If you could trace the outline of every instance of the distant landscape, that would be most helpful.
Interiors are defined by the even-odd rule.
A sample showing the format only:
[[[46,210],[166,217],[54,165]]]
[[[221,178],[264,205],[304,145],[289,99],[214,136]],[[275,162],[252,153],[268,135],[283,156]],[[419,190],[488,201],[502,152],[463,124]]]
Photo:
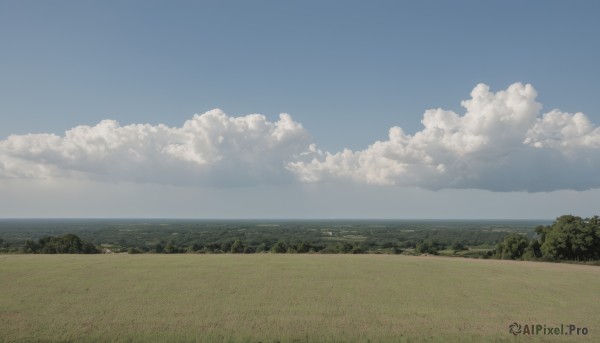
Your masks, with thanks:
[[[0,220],[0,251],[4,253],[127,253],[131,254],[148,253],[161,253],[165,254],[188,253],[219,254],[224,253],[309,253],[332,254],[338,253],[361,254],[367,253],[417,255],[426,254],[487,259],[491,258],[520,260],[563,261],[594,263],[600,259],[600,221],[599,217],[585,218],[566,215],[558,218],[553,222],[541,220],[515,221],[489,220],[485,221],[471,220],[395,220],[208,220],[72,219]]]
[[[465,256],[489,258],[496,247],[508,234],[515,233],[531,238],[535,236],[535,227],[541,224],[550,224],[546,221],[436,221],[332,220],[328,221],[286,220],[200,220],[86,219],[41,219],[37,220],[0,220],[0,237],[3,241],[2,252],[57,253],[56,249],[43,249],[42,245],[52,237],[71,237],[75,235],[83,241],[90,243],[99,250],[79,248],[78,252],[142,253],[361,253],[418,254],[422,253],[439,254],[456,254]]]

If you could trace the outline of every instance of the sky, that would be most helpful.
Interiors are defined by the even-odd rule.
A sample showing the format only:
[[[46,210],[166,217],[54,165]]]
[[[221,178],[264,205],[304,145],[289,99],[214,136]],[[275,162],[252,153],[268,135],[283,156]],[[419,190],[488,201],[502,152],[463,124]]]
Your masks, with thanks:
[[[598,43],[600,4],[590,1],[296,1],[0,1],[0,217],[307,218],[447,219],[552,219],[563,214],[596,216],[600,197],[600,50]]]

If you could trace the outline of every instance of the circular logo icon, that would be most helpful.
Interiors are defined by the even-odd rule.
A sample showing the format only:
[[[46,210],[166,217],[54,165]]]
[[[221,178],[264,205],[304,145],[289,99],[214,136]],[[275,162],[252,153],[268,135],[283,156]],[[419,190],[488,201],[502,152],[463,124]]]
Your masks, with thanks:
[[[522,328],[521,325],[516,322],[513,322],[509,327],[509,329],[510,333],[516,336],[521,333]]]

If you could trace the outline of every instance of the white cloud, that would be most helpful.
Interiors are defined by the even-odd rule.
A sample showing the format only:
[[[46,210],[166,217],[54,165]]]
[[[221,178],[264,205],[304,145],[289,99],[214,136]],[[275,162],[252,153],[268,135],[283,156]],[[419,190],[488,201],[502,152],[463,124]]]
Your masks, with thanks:
[[[79,126],[67,131],[63,137],[51,134],[12,135],[0,143],[0,178],[33,178],[37,179],[70,178],[115,181],[128,181],[175,184],[238,185],[284,182],[292,177],[285,167],[286,162],[308,149],[310,141],[309,133],[287,114],[281,114],[278,122],[270,122],[262,115],[254,114],[241,117],[231,117],[217,109],[196,116],[177,129],[161,125],[140,124],[121,126],[114,120],[105,120],[94,126]]]
[[[600,187],[600,128],[595,128],[582,113],[570,114],[554,110],[540,116],[541,104],[536,102],[537,93],[532,86],[515,83],[506,90],[492,93],[487,85],[478,84],[471,93],[471,99],[461,102],[466,111],[464,115],[441,109],[426,110],[422,122],[425,128],[413,135],[406,135],[400,127],[394,127],[389,130],[389,140],[378,141],[361,151],[345,150],[334,154],[326,153],[309,161],[290,162],[287,167],[296,173],[303,182],[314,182],[344,179],[362,183],[382,185],[416,186],[428,189],[457,188],[474,188],[498,191],[550,191],[560,189],[573,189],[580,190]]]
[[[270,122],[263,115],[254,114],[241,117],[230,117],[217,109],[195,116],[181,127],[141,124],[121,126],[114,120],[105,120],[94,126],[78,126],[66,132],[64,136],[49,134],[12,135],[0,143],[0,179],[74,179],[98,181],[126,181],[165,184],[227,186],[288,183],[298,180],[309,183],[322,182],[354,182],[360,184],[413,186],[434,190],[448,188],[472,188],[496,191],[551,191],[559,189],[583,190],[600,187],[600,128],[595,127],[583,113],[570,114],[555,110],[542,114],[540,105],[536,100],[537,93],[532,86],[515,83],[505,90],[494,93],[484,84],[477,85],[471,93],[471,99],[463,101],[464,115],[441,109],[427,110],[422,117],[423,129],[411,136],[398,127],[391,127],[388,140],[375,142],[364,150],[332,153],[319,150],[303,127],[288,115],[282,114],[277,122]]]

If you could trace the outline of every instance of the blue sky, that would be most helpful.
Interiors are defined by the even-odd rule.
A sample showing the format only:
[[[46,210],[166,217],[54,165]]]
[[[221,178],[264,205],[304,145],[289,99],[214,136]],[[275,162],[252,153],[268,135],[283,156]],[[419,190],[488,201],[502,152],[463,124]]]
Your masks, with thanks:
[[[598,3],[590,1],[371,1],[189,1],[0,1],[0,141],[30,133],[51,133],[64,137],[64,132],[80,125],[93,126],[106,119],[117,120],[121,125],[144,124],[180,127],[194,116],[219,107],[229,118],[263,113],[266,122],[276,123],[280,113],[289,113],[295,122],[301,124],[319,150],[335,154],[345,149],[368,152],[368,145],[388,139],[388,129],[398,125],[410,136],[424,129],[421,121],[426,110],[440,108],[464,115],[461,101],[469,99],[472,89],[482,82],[494,92],[506,90],[514,83],[531,84],[537,92],[536,101],[543,106],[538,116],[557,108],[566,113],[582,112],[595,127],[600,123],[599,72],[600,46],[595,43],[600,32]],[[561,187],[528,187],[533,182],[526,178],[517,188],[498,184],[503,177],[478,177],[476,182],[426,180],[411,182],[374,178],[367,172],[349,177],[355,181],[366,175],[368,192],[373,198],[355,205],[339,194],[340,209],[329,212],[302,195],[311,186],[258,170],[250,176],[222,167],[213,173],[245,180],[242,184],[212,177],[191,186],[162,181],[164,175],[138,180],[107,168],[105,178],[73,176],[71,159],[68,168],[56,162],[50,167],[70,171],[39,177],[8,170],[0,183],[12,192],[0,196],[8,205],[19,193],[38,194],[40,198],[57,193],[47,182],[91,182],[78,195],[90,197],[95,189],[124,182],[132,191],[139,187],[161,187],[169,188],[182,202],[202,199],[205,191],[224,202],[238,197],[262,197],[265,187],[297,199],[291,211],[275,210],[269,201],[251,213],[242,212],[243,202],[228,211],[172,208],[157,205],[163,212],[149,205],[112,211],[101,200],[74,210],[75,195],[54,206],[49,215],[41,202],[30,209],[10,205],[0,216],[127,216],[246,217],[341,217],[357,215],[367,217],[444,217],[479,217],[482,211],[473,211],[471,205],[485,199],[495,206],[483,212],[485,217],[553,217],[569,211],[591,216],[590,198],[597,196],[596,159],[577,177],[589,183],[573,184],[549,175],[548,181]],[[325,155],[318,155],[322,163],[307,171],[308,163],[292,170],[304,180],[335,183],[335,177],[348,174],[335,168],[340,159],[325,160]],[[526,212],[502,209],[498,199],[508,197],[507,203],[527,204],[532,195],[542,203],[564,203],[563,207]],[[459,193],[461,208],[430,214],[426,206],[449,190]],[[388,204],[390,196],[408,192],[424,203],[406,212]],[[5,143],[5,156],[31,161],[32,157],[17,156],[19,145]],[[580,159],[600,151],[588,145],[573,156]],[[42,169],[51,159],[47,156],[34,161]],[[575,193],[567,202],[560,189]],[[328,174],[315,176],[315,170],[328,170]],[[90,170],[77,166],[77,173]],[[191,196],[187,187],[197,187]],[[448,163],[436,164],[444,170]],[[34,181],[21,185],[26,178]]]

